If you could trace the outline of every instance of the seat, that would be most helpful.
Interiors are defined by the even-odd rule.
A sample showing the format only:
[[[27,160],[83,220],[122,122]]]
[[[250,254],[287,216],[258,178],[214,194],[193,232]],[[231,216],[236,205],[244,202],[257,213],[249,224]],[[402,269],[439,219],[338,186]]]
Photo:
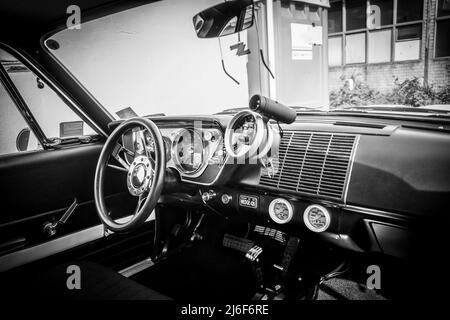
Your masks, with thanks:
[[[20,281],[26,285],[22,289],[18,282],[12,284],[14,290],[20,299],[24,299],[24,295],[34,299],[48,299],[73,300],[170,300],[168,297],[125,277],[114,271],[92,262],[82,261],[77,261],[59,265],[43,272],[38,272]],[[80,289],[69,289],[67,285],[68,279],[73,273],[68,272],[68,266],[75,265],[79,267],[80,273]]]

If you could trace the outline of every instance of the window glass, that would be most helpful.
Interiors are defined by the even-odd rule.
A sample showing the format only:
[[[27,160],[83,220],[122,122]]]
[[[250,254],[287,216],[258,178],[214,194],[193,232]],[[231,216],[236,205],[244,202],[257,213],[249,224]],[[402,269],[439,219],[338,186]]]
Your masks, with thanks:
[[[333,37],[329,38],[328,44],[329,56],[329,65],[332,66],[338,66],[342,65],[342,37],[340,36],[338,37]]]
[[[330,3],[330,8],[328,14],[328,31],[329,33],[333,33],[342,32],[343,28],[342,27],[342,1],[338,1]]]
[[[8,154],[23,151],[37,150],[42,148],[41,147],[36,137],[30,129],[11,98],[1,83],[0,84],[0,155]],[[12,66],[9,62],[2,59],[3,63],[12,67]]]
[[[409,41],[404,41],[396,42],[395,45],[395,61],[417,60],[419,59],[420,55],[420,40],[411,40]]]
[[[366,27],[366,1],[356,0],[346,0],[346,16],[347,30],[351,30],[362,29]]]
[[[43,82],[32,72],[11,55],[0,49],[2,56],[6,57],[6,61],[11,61],[8,63],[1,61],[7,71],[9,76],[20,93],[34,117],[48,139],[88,135],[96,134],[97,133],[66,105],[56,93]]]
[[[416,24],[418,25],[411,25],[399,27],[397,29],[397,41],[421,39],[422,29],[422,25],[420,24]]]
[[[388,25],[392,25],[393,23],[393,0],[370,0],[370,9],[371,18],[376,20],[376,27]],[[379,19],[378,17],[379,14]]]
[[[437,21],[436,40],[436,57],[443,57],[450,56],[450,43],[449,39],[450,29],[450,19],[446,19],[446,20]]]
[[[437,16],[439,17],[446,16],[450,16],[450,0],[439,0],[438,7],[438,11]]]
[[[422,20],[423,18],[423,0],[398,0],[397,9],[397,22],[405,22],[418,20]]]
[[[371,63],[389,62],[391,55],[391,30],[373,31],[369,33],[369,40],[368,38],[369,43],[368,62]]]
[[[359,33],[357,34],[346,35],[346,63],[365,63],[365,49],[366,33]]]

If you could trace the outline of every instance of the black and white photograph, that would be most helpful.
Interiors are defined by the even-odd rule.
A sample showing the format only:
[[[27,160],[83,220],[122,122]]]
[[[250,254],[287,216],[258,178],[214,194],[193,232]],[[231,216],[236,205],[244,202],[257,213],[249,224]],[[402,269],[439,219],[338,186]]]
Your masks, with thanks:
[[[298,313],[305,304],[317,312],[326,301],[418,301],[446,299],[449,273],[448,265],[450,214],[450,0],[0,0],[0,288],[2,301],[46,301],[46,310],[60,303],[91,300],[144,300],[178,319],[277,319],[282,305]]]

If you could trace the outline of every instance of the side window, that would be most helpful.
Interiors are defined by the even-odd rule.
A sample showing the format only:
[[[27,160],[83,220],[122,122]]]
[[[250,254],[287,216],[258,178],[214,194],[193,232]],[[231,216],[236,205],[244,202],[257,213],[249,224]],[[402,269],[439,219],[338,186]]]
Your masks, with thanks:
[[[42,148],[34,134],[30,129],[11,98],[2,84],[0,82],[0,155],[8,154],[23,151],[37,150]]]
[[[72,110],[67,105],[57,94],[29,69],[14,57],[8,53],[0,49],[1,62],[11,80],[21,95],[27,106],[48,140],[53,140],[63,138],[96,135],[97,133]]]

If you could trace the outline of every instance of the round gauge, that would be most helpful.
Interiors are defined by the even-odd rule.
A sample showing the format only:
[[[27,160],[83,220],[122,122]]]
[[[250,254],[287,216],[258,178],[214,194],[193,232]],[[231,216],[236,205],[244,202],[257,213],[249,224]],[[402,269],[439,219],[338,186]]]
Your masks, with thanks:
[[[237,155],[241,149],[246,148],[252,145],[255,139],[256,133],[256,124],[255,119],[252,114],[239,119],[235,125],[234,134],[233,132],[231,145],[234,151]]]
[[[277,198],[272,201],[269,206],[269,214],[272,220],[277,223],[282,224],[288,223],[292,219],[293,215],[293,208],[289,201],[286,200],[281,198]]]
[[[310,205],[305,211],[303,217],[305,225],[312,231],[317,232],[323,232],[327,230],[330,224],[331,220],[330,214],[327,209],[322,206],[318,205]]]
[[[225,133],[225,146],[228,154],[235,158],[250,158],[256,155],[267,137],[267,131],[265,123],[260,115],[251,111],[245,110],[236,114],[230,122]]]
[[[151,135],[148,131],[144,131],[144,135],[145,139],[146,147],[149,152],[154,152],[154,143],[153,139]]]
[[[181,129],[174,137],[172,145],[172,157],[177,168],[184,174],[193,174],[200,170],[206,163],[207,158],[206,151],[207,149],[203,142],[202,133],[192,129]]]

